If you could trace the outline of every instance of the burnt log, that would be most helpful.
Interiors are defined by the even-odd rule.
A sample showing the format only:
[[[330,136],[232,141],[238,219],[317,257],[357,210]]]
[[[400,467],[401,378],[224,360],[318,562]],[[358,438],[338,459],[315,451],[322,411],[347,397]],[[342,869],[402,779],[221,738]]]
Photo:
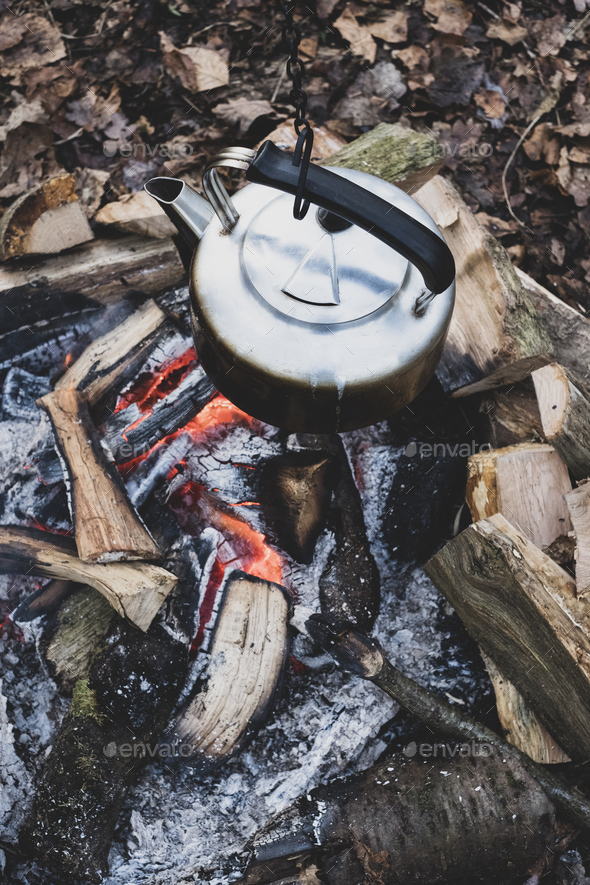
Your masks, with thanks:
[[[258,499],[263,506],[263,517],[265,523],[277,542],[295,561],[305,564],[312,562],[317,539],[326,525],[333,489],[337,480],[338,470],[337,463],[332,455],[311,451],[290,452],[268,459],[260,469],[260,482]]]
[[[371,629],[379,611],[380,599],[380,576],[366,533],[362,504],[345,448],[338,434],[296,434],[293,438],[293,451],[318,452],[331,458],[339,471],[339,477],[335,483],[331,504],[327,518],[327,525],[335,535],[335,543],[329,554],[325,568],[319,579],[320,603],[323,612],[334,617],[351,620],[362,629]]]
[[[77,310],[45,320],[32,320],[26,325],[7,330],[0,335],[0,370],[9,369],[16,366],[36,373],[61,371],[67,355],[81,338],[88,332],[99,310],[97,306],[81,310]],[[79,307],[79,299],[75,306]],[[6,328],[0,325],[2,331]]]
[[[174,749],[159,739],[183,687],[188,671],[188,651],[195,631],[201,571],[193,540],[181,535],[167,553],[165,564],[168,570],[176,575],[176,586],[146,634],[114,614],[105,638],[93,651],[93,658],[87,673],[74,683],[71,705],[46,761],[31,811],[20,838],[21,851],[63,877],[99,883],[108,872],[108,855],[118,816],[128,788],[149,758],[167,758],[174,755]]]
[[[188,424],[217,393],[215,388],[200,365],[190,371],[172,393],[155,404],[150,414],[143,414],[135,404],[118,412],[106,423],[104,440],[112,453],[115,463],[124,463],[146,452],[158,442]]]

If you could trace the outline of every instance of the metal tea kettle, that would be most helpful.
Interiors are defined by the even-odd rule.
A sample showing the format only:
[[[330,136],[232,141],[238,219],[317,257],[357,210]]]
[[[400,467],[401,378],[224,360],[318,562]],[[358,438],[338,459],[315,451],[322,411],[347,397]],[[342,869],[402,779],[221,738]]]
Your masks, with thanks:
[[[347,431],[379,422],[407,405],[423,388],[434,373],[443,348],[452,313],[455,293],[453,257],[432,219],[410,196],[391,184],[363,172],[310,164],[301,196],[315,207],[300,221],[292,216],[293,197],[299,185],[299,172],[291,156],[267,140],[258,151],[237,147],[220,152],[209,164],[202,183],[209,202],[180,179],[158,177],[146,182],[145,191],[158,201],[194,251],[190,272],[191,314],[195,345],[205,370],[220,392],[249,415],[290,431],[319,432]],[[223,165],[246,170],[250,183],[230,199],[216,171]]]

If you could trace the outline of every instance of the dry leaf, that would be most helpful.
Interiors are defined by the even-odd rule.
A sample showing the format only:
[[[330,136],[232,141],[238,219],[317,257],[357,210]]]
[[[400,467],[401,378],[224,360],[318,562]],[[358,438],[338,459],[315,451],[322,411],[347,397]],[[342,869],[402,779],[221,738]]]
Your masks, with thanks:
[[[504,5],[502,17],[506,20],[514,24],[518,23],[519,20],[522,13],[521,5],[514,3],[506,2]]]
[[[281,114],[277,114],[268,100],[250,100],[232,99],[227,102],[216,106],[213,110],[214,114],[220,118],[229,125],[239,124],[240,135],[244,135],[255,120],[262,116],[274,116],[281,120],[287,115]]]
[[[491,119],[499,119],[505,114],[506,106],[503,97],[499,92],[491,89],[484,89],[474,94],[475,103],[484,111],[485,116]]]
[[[370,63],[374,62],[376,56],[377,46],[368,27],[359,24],[348,3],[339,18],[334,22],[334,26],[338,29],[343,39],[347,41],[353,54],[361,57]]]
[[[84,208],[87,219],[94,216],[100,204],[104,191],[106,183],[111,175],[108,171],[88,168],[81,168],[79,167],[74,170],[75,178],[75,187],[76,193],[81,204]]]
[[[401,10],[386,14],[388,16],[377,22],[371,22],[367,26],[372,36],[391,44],[402,43],[407,40],[407,19],[405,14]]]
[[[3,35],[4,44],[8,43],[8,48],[3,51],[0,57],[0,76],[10,78],[13,84],[20,85],[23,74],[29,69],[43,67],[58,61],[66,56],[65,46],[57,28],[53,26],[43,17],[28,13],[19,17],[17,29],[9,19],[14,19],[14,14],[5,13],[0,20],[0,31]],[[3,34],[6,27],[7,34]],[[21,30],[24,25],[25,31]]]
[[[425,49],[416,45],[413,45],[402,50],[395,51],[395,58],[400,60],[404,66],[411,70],[418,68],[427,69],[429,62],[429,56]]]
[[[136,233],[157,238],[167,238],[176,234],[176,229],[158,203],[154,200],[144,191],[140,191],[132,195],[124,195],[119,201],[109,203],[96,214],[96,222],[107,225],[114,225],[116,229],[129,233]]]
[[[496,237],[500,237],[518,232],[519,228],[517,223],[512,220],[505,220],[488,214],[484,212],[479,212],[474,215],[477,221]]]
[[[446,34],[451,34],[462,36],[472,20],[472,13],[461,0],[424,0],[424,11],[437,18],[437,21],[431,26],[436,30]]]
[[[18,128],[23,123],[27,122],[34,123],[47,121],[47,116],[40,101],[36,100],[32,102],[23,102],[17,105],[12,111],[5,125],[0,127],[0,142],[5,142],[8,132]]]
[[[340,0],[317,0],[316,5],[316,10],[318,18],[321,20],[328,18],[331,14],[337,5]]]
[[[229,84],[229,72],[227,62],[220,53],[202,46],[189,47],[182,49],[177,49],[169,38],[164,32],[160,32],[160,45],[162,50],[164,67],[170,76],[178,77],[183,87],[190,92],[206,92]]]
[[[523,40],[528,36],[528,32],[526,28],[517,24],[499,19],[491,22],[486,31],[486,35],[491,39],[499,39],[512,46]]]
[[[302,39],[299,45],[299,54],[306,59],[315,59],[318,47],[318,36],[314,36]]]
[[[587,206],[590,201],[590,166],[575,164],[571,169],[571,177],[566,187],[567,192],[574,197],[576,205],[581,208]]]
[[[551,123],[541,123],[535,127],[530,137],[524,142],[523,147],[528,157],[532,160],[536,162],[543,159],[548,163],[552,165],[557,165],[559,161],[559,156],[560,148],[558,138],[552,137],[554,129]]]
[[[314,125],[314,139],[311,159],[315,161],[328,158],[347,144],[346,140],[336,133],[329,130],[322,126]],[[268,139],[284,150],[294,151],[297,140],[297,136],[293,127],[293,119],[288,119],[282,123],[257,145],[257,149]]]
[[[564,31],[566,20],[565,15],[558,15],[539,21],[532,21],[528,23],[528,29],[531,36],[536,41],[538,54],[544,57],[550,55],[557,55],[566,42],[566,38]]]

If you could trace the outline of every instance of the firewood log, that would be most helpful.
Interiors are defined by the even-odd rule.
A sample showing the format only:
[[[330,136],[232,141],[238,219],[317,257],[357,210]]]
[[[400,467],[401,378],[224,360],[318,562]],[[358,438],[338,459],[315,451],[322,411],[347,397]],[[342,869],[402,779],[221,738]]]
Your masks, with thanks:
[[[577,383],[590,395],[590,319],[543,287],[520,269],[515,269],[525,289],[535,308],[545,323],[553,348],[551,355],[553,360],[565,367],[574,374]]]
[[[165,565],[176,577],[174,590],[147,632],[142,632],[115,614],[105,638],[94,650],[92,662],[87,674],[75,681],[71,706],[54,741],[38,784],[33,806],[20,838],[22,852],[55,873],[60,881],[73,879],[100,883],[108,871],[108,855],[119,813],[129,786],[135,779],[141,767],[151,758],[161,759],[174,755],[172,747],[158,742],[187,677],[189,648],[196,628],[195,621],[199,595],[200,571],[193,540],[184,536],[167,553]]]
[[[444,759],[389,759],[360,774],[314,789],[266,827],[253,841],[254,860],[236,885],[293,885],[297,883],[339,885],[406,885],[410,882],[433,883],[440,885],[521,885],[530,872],[544,873],[555,836],[554,809],[540,788],[517,761],[492,750],[488,757]]]
[[[11,574],[24,573],[75,581],[84,584],[88,584],[103,594],[117,612],[143,631],[147,630],[158,610],[176,583],[176,577],[164,568],[148,563],[140,562],[86,563],[78,557],[75,541],[62,536],[31,528],[11,526],[0,526],[0,572]]]
[[[558,451],[576,479],[583,479],[590,476],[590,401],[578,387],[572,375],[563,366],[553,363],[532,373],[545,437]]]
[[[113,562],[119,560],[141,560],[158,558],[160,554],[157,546],[128,499],[123,483],[115,469],[108,461],[88,412],[88,403],[85,395],[72,388],[61,388],[38,400],[38,404],[49,416],[55,433],[58,449],[67,469],[72,516],[75,526],[75,537],[79,557],[86,562]]]
[[[509,388],[489,391],[482,398],[479,409],[480,435],[496,449],[524,442],[538,442],[543,440],[543,429],[536,395],[532,381],[530,377]]]
[[[565,499],[573,525],[576,537],[576,559],[575,563],[576,587],[578,597],[586,597],[590,595],[590,483],[586,481],[565,495]]]
[[[444,389],[457,397],[514,383],[551,360],[551,342],[542,321],[538,316],[504,248],[477,221],[458,193],[444,178],[436,176],[413,195],[439,226],[454,256],[457,270],[455,307],[445,348],[436,373]]]
[[[575,582],[566,572],[498,513],[470,526],[432,558],[425,567],[426,573],[454,607],[472,636],[523,696],[550,733],[573,761],[587,761],[590,755],[590,603],[575,598]]]
[[[563,496],[572,489],[567,469],[556,450],[550,445],[539,443],[523,443],[487,452],[480,452],[469,458],[466,500],[474,522],[499,512],[540,549],[547,547],[560,535],[567,535],[572,526]]]
[[[0,259],[4,261],[17,256],[36,254],[45,255],[62,251],[93,239],[94,235],[88,223],[87,217],[76,196],[74,175],[62,174],[46,180],[16,200],[4,214],[0,223]]]
[[[289,651],[288,620],[290,601],[284,587],[237,571],[231,573],[225,587],[220,610],[208,651],[209,663],[195,690],[175,720],[170,740],[181,743],[181,757],[208,769],[228,760],[240,750],[266,719],[278,695]]]
[[[128,380],[146,358],[166,324],[167,318],[153,300],[149,299],[118,326],[92,341],[74,363],[67,368],[55,386],[55,390],[76,389],[86,393],[89,406],[93,406],[117,384],[121,387]]]
[[[323,165],[355,169],[374,175],[392,183],[408,193],[412,193],[432,178],[442,166],[442,160],[439,156],[439,143],[431,137],[399,124],[381,123],[319,163]]]
[[[86,299],[105,304],[121,300],[132,291],[141,291],[148,295],[156,295],[182,283],[185,273],[173,240],[160,240],[138,236],[131,236],[120,239],[95,240],[77,247],[61,257],[36,259],[32,268],[31,263],[0,268],[0,326],[1,330],[16,329],[39,319],[60,316],[66,304],[79,302],[82,292]]]

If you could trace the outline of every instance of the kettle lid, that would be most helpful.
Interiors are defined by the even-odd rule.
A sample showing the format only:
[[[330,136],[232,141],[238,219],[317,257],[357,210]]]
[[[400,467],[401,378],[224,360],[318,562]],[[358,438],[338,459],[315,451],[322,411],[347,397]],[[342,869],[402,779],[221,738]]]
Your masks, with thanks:
[[[292,197],[281,193],[262,206],[250,222],[242,244],[243,265],[249,280],[261,297],[278,310],[292,318],[308,323],[337,324],[353,321],[371,314],[392,299],[401,287],[408,272],[409,261],[389,246],[355,225],[315,207],[303,220],[296,220],[292,213]],[[328,167],[333,172],[364,187],[370,179],[372,192],[391,200],[392,185],[356,170]]]

